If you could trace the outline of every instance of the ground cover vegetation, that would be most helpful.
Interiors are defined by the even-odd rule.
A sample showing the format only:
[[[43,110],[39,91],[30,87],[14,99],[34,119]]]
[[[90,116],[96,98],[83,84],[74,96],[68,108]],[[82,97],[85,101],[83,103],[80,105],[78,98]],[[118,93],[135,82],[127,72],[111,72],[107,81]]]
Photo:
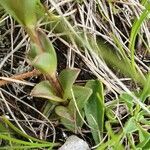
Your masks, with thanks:
[[[104,149],[131,149],[148,150],[150,147],[150,98],[150,79],[149,68],[150,62],[149,58],[150,46],[150,0],[107,0],[54,0],[0,0],[0,103],[0,149],[58,149],[64,142],[67,136],[75,134],[87,141],[91,149],[103,150]]]

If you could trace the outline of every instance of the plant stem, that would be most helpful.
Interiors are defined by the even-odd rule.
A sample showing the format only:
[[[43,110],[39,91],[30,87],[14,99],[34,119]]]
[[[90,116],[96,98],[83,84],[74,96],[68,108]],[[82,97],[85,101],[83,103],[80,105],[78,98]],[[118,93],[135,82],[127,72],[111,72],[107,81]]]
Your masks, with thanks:
[[[56,87],[54,88],[57,96],[62,97],[63,93],[63,90],[58,79],[56,75],[52,75],[48,74],[47,76],[46,74],[46,79],[54,86],[52,87]]]
[[[36,44],[38,47],[41,53],[45,51],[44,50],[41,43],[39,36],[38,30],[37,30],[33,28],[26,28],[26,32],[27,32],[30,38],[33,43],[37,43]]]

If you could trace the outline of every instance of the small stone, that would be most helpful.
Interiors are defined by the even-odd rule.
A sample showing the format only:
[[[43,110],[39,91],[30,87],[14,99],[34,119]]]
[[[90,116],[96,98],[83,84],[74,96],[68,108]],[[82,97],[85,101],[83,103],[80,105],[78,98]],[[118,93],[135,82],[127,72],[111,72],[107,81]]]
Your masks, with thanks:
[[[66,141],[58,150],[90,150],[90,149],[87,143],[81,139],[76,136],[73,135],[69,137],[68,138]]]

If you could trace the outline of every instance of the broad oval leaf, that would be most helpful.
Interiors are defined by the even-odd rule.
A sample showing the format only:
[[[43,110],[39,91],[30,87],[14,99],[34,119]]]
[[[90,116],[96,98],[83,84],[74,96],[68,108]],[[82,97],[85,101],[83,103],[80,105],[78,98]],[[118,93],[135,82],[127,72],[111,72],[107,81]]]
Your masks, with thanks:
[[[54,57],[50,54],[48,53],[43,53],[39,55],[35,57],[35,58],[32,63],[33,67],[34,66],[43,73],[46,74],[51,74],[51,75],[55,74],[57,68],[57,64]]]
[[[90,88],[81,86],[74,85],[72,88],[73,90],[73,92],[76,102],[77,105],[79,110],[81,111],[84,107],[89,99],[90,95],[91,97],[92,91]],[[70,103],[74,103],[75,102],[71,99],[69,106],[71,110],[73,109],[71,105],[75,105]]]
[[[80,129],[82,127],[83,123],[84,114],[83,109],[85,104],[90,96],[92,92],[91,89],[85,87],[79,86],[73,86],[73,92],[75,99],[76,102],[75,103],[73,99],[71,99],[69,105],[67,107],[61,106],[57,106],[55,110],[56,114],[60,116],[61,118],[61,123],[67,128],[72,131],[76,133],[78,129]],[[76,103],[78,108],[79,112],[78,112],[76,107],[75,104]],[[79,114],[80,111],[80,116]],[[82,119],[81,117],[82,115]]]
[[[70,69],[72,68],[68,68],[66,69],[65,69],[60,73],[59,78],[60,83],[63,89],[64,93],[63,97],[64,99],[71,98],[71,89],[73,85],[73,84],[75,81],[80,71],[80,70],[76,68]]]
[[[49,82],[47,81],[43,81],[41,82],[35,86],[31,92],[31,95],[35,97],[38,97],[47,99],[51,101],[58,102],[64,102],[64,100],[57,96],[56,95],[53,88]]]
[[[55,109],[56,114],[60,117],[61,123],[68,129],[73,132],[75,132],[77,127],[75,117],[74,119],[74,115],[72,116],[68,108],[63,106],[57,106]]]
[[[57,65],[57,58],[55,50],[52,44],[48,38],[43,32],[39,31],[37,32],[38,34],[39,40],[40,45],[37,45],[37,43],[31,42],[31,48],[29,52],[28,57],[32,64],[33,65],[43,73],[49,74],[52,75],[56,73]]]
[[[55,111],[57,115],[61,117],[69,120],[73,122],[73,118],[72,118],[68,109],[66,108],[68,107],[60,106],[56,106]]]
[[[104,119],[104,113],[105,109],[104,102],[104,96],[103,87],[102,83],[98,80],[91,80],[87,82],[86,87],[90,88],[94,91],[93,92],[86,104],[84,108],[85,108],[85,113],[88,123],[91,128],[91,131],[96,144],[98,144],[99,143],[102,136],[103,129]]]
[[[38,0],[0,0],[0,3],[8,13],[14,17],[18,22],[24,26],[30,27],[35,25],[36,23],[36,12],[37,4],[41,2]]]
[[[92,94],[92,90],[90,88],[74,85],[72,89],[73,89],[73,93],[72,93],[73,95],[72,96],[74,96],[74,100],[73,97],[72,98],[70,101],[69,106],[68,104],[68,108],[72,117],[75,118],[74,126],[72,126],[72,131],[76,132],[77,130],[82,128],[84,121],[83,121],[85,116],[84,111],[83,109],[91,94]]]

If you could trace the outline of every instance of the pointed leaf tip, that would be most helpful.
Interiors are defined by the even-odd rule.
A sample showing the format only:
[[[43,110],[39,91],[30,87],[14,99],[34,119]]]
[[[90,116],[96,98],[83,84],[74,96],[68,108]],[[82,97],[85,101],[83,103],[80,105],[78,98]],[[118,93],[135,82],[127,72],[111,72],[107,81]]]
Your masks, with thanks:
[[[61,84],[64,91],[64,99],[70,98],[71,96],[71,89],[73,85],[73,84],[75,81],[80,71],[80,69],[74,68],[70,69],[72,68],[68,68],[66,69],[65,69],[61,72],[59,76],[59,80]]]
[[[35,86],[31,92],[31,95],[35,97],[38,97],[47,99],[51,101],[59,102],[63,102],[65,101],[57,96],[56,95],[53,88],[48,81],[43,81],[41,82]]]

